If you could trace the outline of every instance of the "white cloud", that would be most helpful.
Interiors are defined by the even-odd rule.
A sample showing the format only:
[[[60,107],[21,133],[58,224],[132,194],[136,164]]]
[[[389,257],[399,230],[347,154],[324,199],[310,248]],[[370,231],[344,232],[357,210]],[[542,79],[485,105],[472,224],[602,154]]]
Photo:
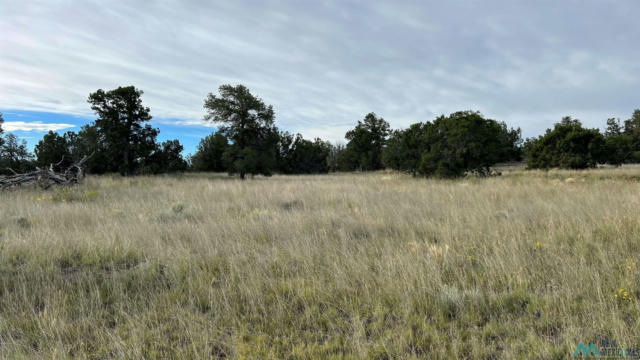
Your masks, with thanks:
[[[15,131],[29,131],[42,132],[55,131],[67,129],[76,127],[72,124],[56,123],[44,123],[40,121],[29,122],[15,121],[6,121],[3,125],[3,129],[10,132]]]
[[[182,120],[184,119],[159,119],[154,121],[161,124],[171,125],[194,126],[201,126],[214,128],[215,124],[213,123],[198,119],[194,119],[192,120],[188,119]]]
[[[58,0],[24,1],[0,1],[0,109],[35,110],[82,115],[92,114],[86,100],[91,91],[133,85],[145,91],[143,99],[156,119],[176,119],[172,124],[185,126],[202,124],[203,98],[222,84],[243,83],[275,108],[279,127],[310,137],[320,135],[330,139],[342,139],[345,130],[371,110],[391,122],[393,127],[404,127],[413,122],[429,120],[438,114],[473,109],[533,133],[539,133],[559,119],[540,118],[528,124],[512,123],[510,114],[531,114],[520,121],[542,114],[605,114],[623,118],[640,106],[636,94],[640,93],[640,47],[631,45],[640,37],[640,24],[636,18],[640,5],[637,0],[560,2],[554,0],[526,1],[513,0],[448,2],[403,1],[391,3],[381,0],[359,1],[287,2],[170,0],[158,2],[137,0],[89,1],[73,2]],[[605,118],[584,121],[604,122]]]

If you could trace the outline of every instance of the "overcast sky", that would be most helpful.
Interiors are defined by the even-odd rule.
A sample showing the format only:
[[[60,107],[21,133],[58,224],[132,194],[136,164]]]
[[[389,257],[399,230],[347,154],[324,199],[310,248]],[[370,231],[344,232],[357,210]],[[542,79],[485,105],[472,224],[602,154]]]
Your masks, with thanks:
[[[89,92],[133,84],[144,91],[143,102],[151,108],[155,124],[170,137],[193,137],[195,142],[210,129],[202,126],[203,98],[222,84],[244,84],[275,109],[279,128],[334,141],[343,139],[344,133],[368,112],[374,111],[397,128],[459,110],[478,110],[487,116],[523,129],[524,136],[536,136],[566,115],[573,115],[592,127],[602,127],[607,117],[627,118],[640,103],[640,0],[593,1],[581,0],[424,1],[131,1],[56,1],[0,0],[0,111],[5,112],[6,129],[40,137],[43,130],[72,130],[93,118],[86,100]]]

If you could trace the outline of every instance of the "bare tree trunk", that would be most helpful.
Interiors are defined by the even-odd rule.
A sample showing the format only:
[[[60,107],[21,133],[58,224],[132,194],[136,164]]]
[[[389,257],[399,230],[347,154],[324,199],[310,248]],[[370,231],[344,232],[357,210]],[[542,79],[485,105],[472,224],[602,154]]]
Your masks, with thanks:
[[[36,170],[23,174],[19,174],[12,170],[13,175],[5,177],[0,177],[0,191],[27,184],[36,184],[45,190],[55,184],[65,186],[73,185],[81,182],[84,177],[84,163],[94,154],[83,157],[80,161],[58,171],[55,170],[63,163],[64,158],[57,164],[51,164],[48,169],[44,169],[36,168]]]

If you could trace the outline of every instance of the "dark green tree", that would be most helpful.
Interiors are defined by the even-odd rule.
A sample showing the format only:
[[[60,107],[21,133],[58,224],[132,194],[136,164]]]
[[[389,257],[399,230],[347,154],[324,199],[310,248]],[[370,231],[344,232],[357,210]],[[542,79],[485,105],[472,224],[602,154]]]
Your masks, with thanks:
[[[67,132],[64,136],[69,146],[69,150],[71,157],[74,161],[78,161],[85,156],[91,156],[85,163],[87,173],[98,174],[102,174],[108,172],[118,171],[118,168],[110,158],[105,143],[104,138],[97,128],[94,124],[89,124],[83,126],[78,133],[72,132]]]
[[[329,144],[329,153],[327,157],[327,162],[329,171],[334,172],[342,170],[340,166],[339,160],[343,151],[344,153],[345,147],[342,143],[336,143],[334,144]]]
[[[636,163],[640,162],[640,109],[635,109],[630,119],[624,121],[624,128],[622,134],[628,137],[623,140],[618,140],[625,142],[631,140],[631,150],[629,156],[625,160],[625,162]]]
[[[12,174],[11,170],[21,173],[34,169],[34,159],[32,154],[28,150],[26,141],[24,140],[19,141],[17,137],[14,134],[8,133],[5,137],[3,146],[0,149],[0,174],[8,175]]]
[[[425,125],[421,123],[411,124],[409,128],[402,130],[395,130],[391,135],[383,152],[383,162],[386,167],[396,170],[409,172],[416,176],[419,163],[423,153],[427,147],[425,143]]]
[[[331,151],[331,145],[317,138],[313,141],[304,139],[301,134],[293,135],[287,132],[282,132],[279,137],[278,156],[278,170],[283,173],[288,174],[303,174],[326,173],[329,171],[328,157]]]
[[[391,132],[389,124],[382,118],[377,117],[374,113],[368,113],[362,121],[359,121],[355,128],[347,132],[345,137],[348,141],[345,151],[341,155],[339,162],[342,168],[346,170],[360,170],[365,171],[382,169],[384,166],[382,160],[382,153],[387,139]]]
[[[192,156],[192,169],[195,171],[220,172],[226,171],[227,169],[224,163],[224,155],[229,146],[227,138],[219,132],[208,135],[199,142],[196,153]]]
[[[242,85],[222,85],[219,89],[219,95],[209,94],[205,100],[204,107],[207,113],[203,119],[222,125],[218,128],[220,132],[232,142],[224,154],[229,173],[238,173],[241,179],[244,179],[246,174],[262,174],[269,177],[276,166],[276,154],[278,139],[278,133],[274,123],[275,114],[271,105],[267,105],[259,98],[251,94],[248,88]]]
[[[535,145],[537,139],[535,138],[527,138],[523,143],[522,147],[522,151],[525,161],[528,162],[528,158],[529,159]]]
[[[136,167],[152,154],[155,148],[155,140],[159,131],[144,123],[151,120],[150,110],[142,104],[141,96],[143,92],[132,86],[127,86],[105,92],[101,89],[89,95],[88,101],[98,116],[95,125],[102,138],[107,159],[111,160],[108,167],[110,172],[116,170],[125,175],[131,175],[135,173]]]
[[[181,155],[184,149],[183,145],[179,141],[178,139],[164,141],[161,146],[161,156],[162,172],[184,172],[187,168],[187,163]]]
[[[2,135],[4,131],[2,127],[4,121],[2,113],[0,113],[0,151],[3,146],[4,142],[3,136]]]
[[[59,164],[64,167],[73,162],[70,151],[70,147],[66,137],[58,134],[50,130],[37,144],[35,148],[36,161],[39,167],[45,167],[54,164]]]
[[[506,124],[490,119],[484,118],[479,112],[467,111],[452,113],[449,117],[441,116],[431,122],[425,124],[422,142],[424,148],[418,166],[417,172],[422,175],[448,178],[461,176],[468,172],[486,175],[490,173],[490,167],[497,163],[518,159],[521,155],[520,145],[521,145],[520,129],[508,129]]]
[[[503,122],[497,122],[501,128],[499,132],[498,139],[500,142],[500,150],[498,158],[498,162],[518,161],[522,161],[524,156],[523,149],[524,142],[522,138],[522,133],[520,128],[507,128],[507,125]]]
[[[184,148],[177,138],[173,140],[168,140],[160,144],[155,144],[155,148],[148,157],[146,157],[143,163],[139,168],[139,172],[145,174],[161,174],[180,172],[184,172],[187,168],[187,163],[181,154]]]
[[[604,136],[608,138],[622,135],[624,132],[624,127],[620,124],[620,120],[615,118],[610,118],[608,119],[607,120],[607,125]]]
[[[633,113],[631,119],[625,120],[624,125],[624,133],[633,137],[634,142],[640,142],[640,109],[636,109]]]
[[[624,128],[618,119],[612,118],[607,119],[607,127],[604,134],[605,140],[605,161],[610,164],[617,166],[627,162],[633,161],[634,158],[633,139],[632,135],[625,133]]]
[[[529,151],[527,164],[529,168],[561,168],[580,169],[594,167],[600,162],[606,161],[605,152],[605,137],[596,129],[587,129],[583,127],[580,121],[567,116],[563,118],[561,122],[554,125],[554,129],[547,129],[546,133],[531,142]]]

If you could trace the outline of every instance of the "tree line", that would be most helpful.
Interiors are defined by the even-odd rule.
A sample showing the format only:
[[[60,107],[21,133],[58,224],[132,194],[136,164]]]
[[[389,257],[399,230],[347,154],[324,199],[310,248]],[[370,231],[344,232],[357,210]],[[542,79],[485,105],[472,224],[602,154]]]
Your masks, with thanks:
[[[96,174],[117,173],[124,175],[169,173],[189,171],[212,171],[236,174],[243,179],[248,175],[295,174],[311,174],[335,171],[373,171],[387,168],[422,176],[452,178],[470,174],[485,176],[492,174],[491,167],[498,163],[526,160],[527,168],[559,168],[582,169],[604,164],[617,165],[640,162],[640,110],[635,110],[629,120],[608,119],[605,134],[596,129],[584,128],[579,120],[567,116],[539,137],[522,140],[520,129],[508,128],[505,123],[486,118],[480,112],[460,111],[422,123],[415,123],[404,129],[392,130],[388,122],[374,113],[368,114],[345,134],[346,145],[332,144],[318,138],[311,140],[277,129],[273,107],[254,95],[243,85],[222,85],[217,94],[211,93],[204,100],[205,120],[216,124],[217,131],[200,140],[194,156],[182,157],[184,148],[178,139],[157,142],[159,130],[150,125],[150,109],[142,104],[142,91],[131,86],[105,91],[100,89],[89,95],[88,102],[97,119],[76,132],[57,133],[50,130],[36,145],[33,154],[29,152],[26,143],[10,133],[2,134],[3,119],[0,113],[0,174],[12,171],[22,172],[61,161],[71,163],[87,155],[93,155],[87,163],[87,172]]]

